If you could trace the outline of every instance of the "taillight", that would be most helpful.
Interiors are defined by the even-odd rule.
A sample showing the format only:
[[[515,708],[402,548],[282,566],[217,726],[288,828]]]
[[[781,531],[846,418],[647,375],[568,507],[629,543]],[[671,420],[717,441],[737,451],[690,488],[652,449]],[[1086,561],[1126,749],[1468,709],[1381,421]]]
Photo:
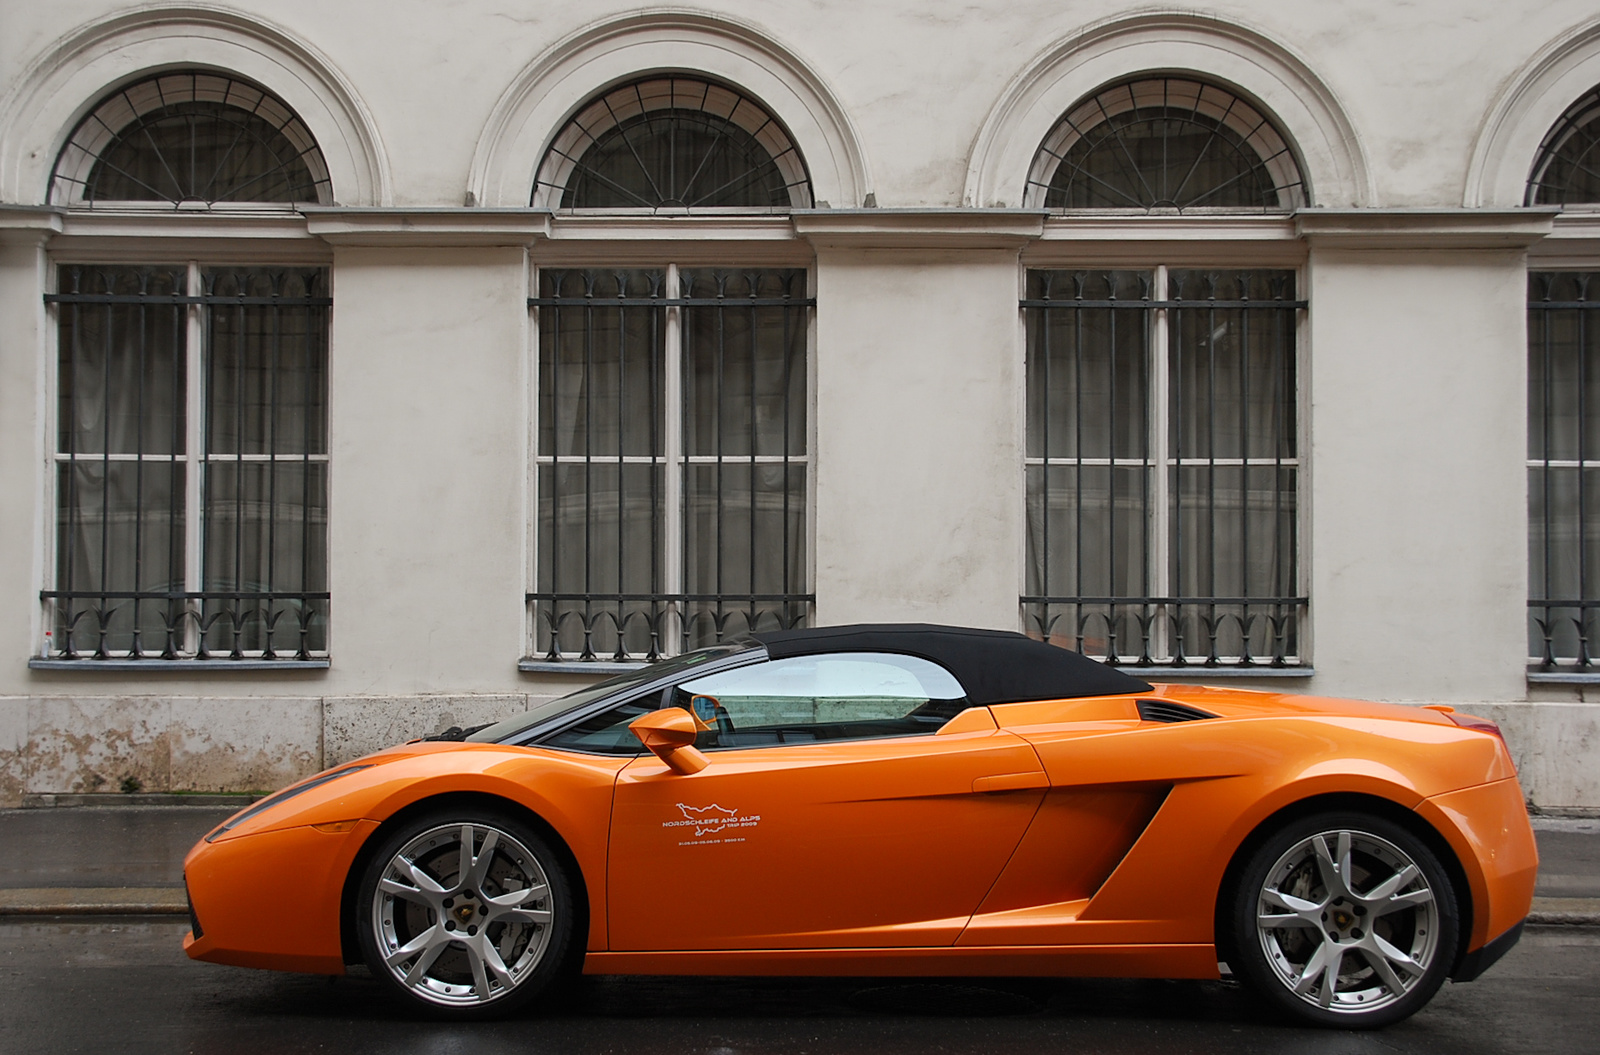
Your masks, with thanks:
[[[1496,722],[1476,716],[1451,711],[1445,713],[1448,718],[1459,727],[1493,734],[1499,738],[1505,743],[1503,732]]]

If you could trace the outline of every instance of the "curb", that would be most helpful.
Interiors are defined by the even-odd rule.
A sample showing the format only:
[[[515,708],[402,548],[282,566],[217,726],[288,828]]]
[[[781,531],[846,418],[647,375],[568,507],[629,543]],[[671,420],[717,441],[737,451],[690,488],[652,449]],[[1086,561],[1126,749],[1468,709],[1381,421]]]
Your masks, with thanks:
[[[1574,897],[1535,897],[1527,922],[1534,925],[1600,926],[1600,898]]]
[[[26,809],[67,808],[186,807],[218,808],[223,807],[243,808],[265,797],[264,793],[157,793],[38,793],[24,795],[19,808]]]
[[[186,915],[188,911],[186,891],[180,887],[127,887],[123,888],[28,888],[0,889],[0,916],[45,915]]]

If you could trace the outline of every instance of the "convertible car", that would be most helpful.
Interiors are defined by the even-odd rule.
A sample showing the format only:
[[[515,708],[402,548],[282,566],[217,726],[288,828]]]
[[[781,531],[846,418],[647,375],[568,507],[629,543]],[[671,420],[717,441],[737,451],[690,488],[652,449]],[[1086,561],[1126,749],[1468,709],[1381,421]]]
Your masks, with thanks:
[[[1070,651],[1008,632],[885,624],[764,633],[650,664],[495,725],[412,742],[333,768],[250,806],[204,837],[184,862],[193,927],[184,944],[190,957],[226,964],[337,974],[360,962],[402,999],[454,1018],[500,1014],[525,1005],[567,974],[1217,977],[1231,973],[1292,1017],[1332,1027],[1378,1027],[1416,1012],[1446,980],[1473,980],[1517,941],[1531,903],[1538,857],[1513,764],[1494,723],[1449,710],[1209,688],[1150,685]]]

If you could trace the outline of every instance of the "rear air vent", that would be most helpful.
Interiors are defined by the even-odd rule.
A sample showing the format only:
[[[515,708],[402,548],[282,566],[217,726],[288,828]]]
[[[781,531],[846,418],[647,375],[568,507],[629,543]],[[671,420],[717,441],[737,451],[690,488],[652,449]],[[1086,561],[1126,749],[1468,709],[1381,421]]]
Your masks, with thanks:
[[[1176,723],[1215,718],[1216,715],[1177,703],[1161,700],[1138,700],[1137,707],[1141,720],[1162,723]]]

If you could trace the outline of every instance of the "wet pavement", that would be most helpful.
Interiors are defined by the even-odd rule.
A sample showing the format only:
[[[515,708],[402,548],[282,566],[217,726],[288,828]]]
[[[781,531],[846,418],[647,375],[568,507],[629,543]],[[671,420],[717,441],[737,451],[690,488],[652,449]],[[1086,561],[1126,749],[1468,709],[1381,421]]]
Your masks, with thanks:
[[[307,1051],[438,1053],[696,1053],[700,1055],[839,1053],[1130,1053],[1450,1053],[1593,1052],[1600,1032],[1600,926],[1535,926],[1482,980],[1445,989],[1414,1019],[1374,1034],[1306,1030],[1278,1022],[1233,984],[1129,980],[701,979],[588,978],[541,1013],[468,1026],[435,1024],[394,1003],[374,980],[358,976],[333,979],[230,968],[187,960],[180,948],[187,921],[175,916],[14,916],[5,901],[33,903],[52,897],[101,898],[100,913],[115,912],[117,893],[182,908],[181,862],[190,845],[230,814],[233,808],[164,806],[0,811],[0,939],[0,1052],[89,1052],[269,1055]],[[1578,918],[1600,918],[1600,820],[1535,818],[1541,853],[1540,903],[1578,908]]]
[[[1295,1055],[1470,1055],[1593,1052],[1600,1025],[1600,930],[1584,927],[1531,927],[1520,944],[1478,982],[1446,986],[1430,1005],[1408,1021],[1374,1033],[1311,1030],[1283,1024],[1267,1015],[1245,992],[1227,983],[1097,980],[694,979],[586,979],[548,1010],[497,1022],[444,1026],[395,1005],[371,978],[330,979],[215,966],[186,960],[178,944],[186,925],[175,919],[32,920],[0,919],[0,1051],[24,1053],[115,1052],[119,1055],[276,1055],[310,1051],[551,1055],[866,1055],[1108,1053],[1140,1055],[1291,1053]]]

